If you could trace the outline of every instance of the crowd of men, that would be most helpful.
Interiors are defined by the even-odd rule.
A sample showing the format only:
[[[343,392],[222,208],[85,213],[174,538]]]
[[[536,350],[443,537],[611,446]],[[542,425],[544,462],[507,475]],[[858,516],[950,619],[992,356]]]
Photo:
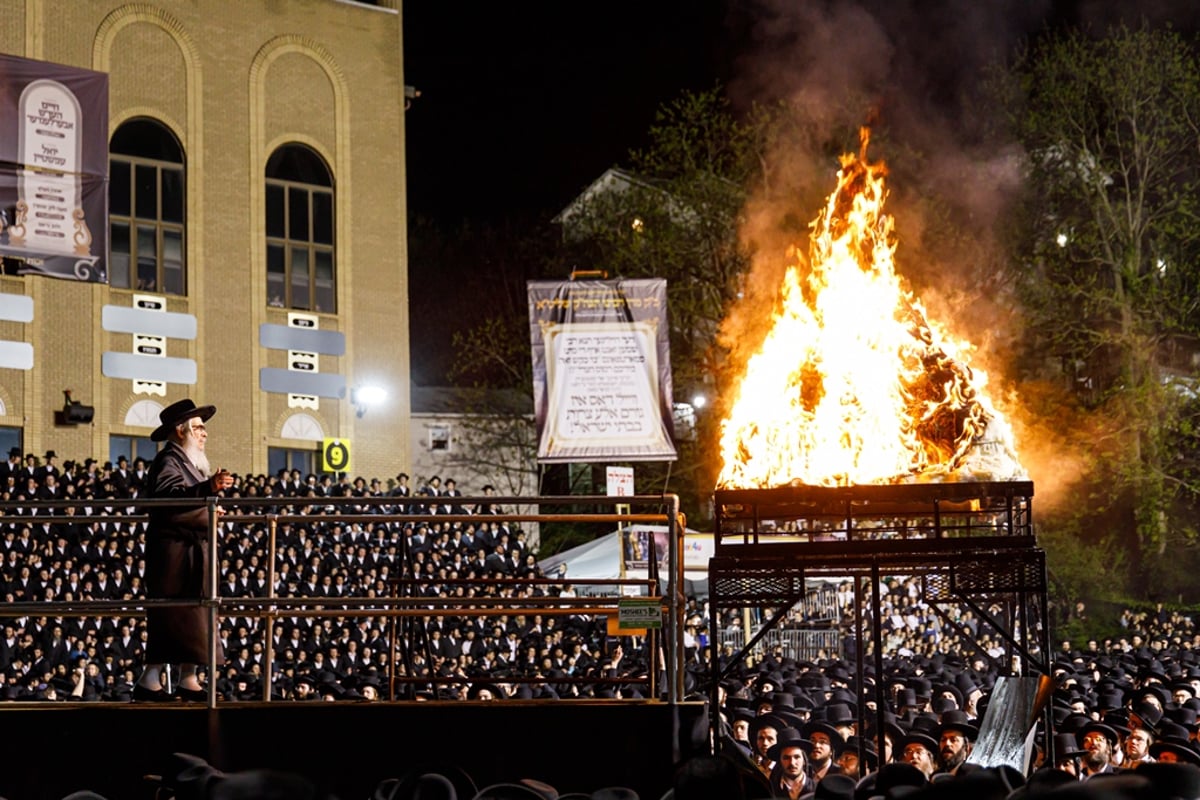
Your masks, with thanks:
[[[871,775],[896,787],[933,785],[972,772],[969,757],[1005,652],[1002,641],[966,609],[947,626],[922,603],[915,582],[899,575],[881,587],[885,673],[856,686],[844,651],[801,660],[776,649],[736,667],[720,688],[725,764],[732,753],[745,796],[834,796]],[[228,660],[212,683],[222,700],[477,699],[644,696],[650,679],[645,643],[637,637],[610,637],[603,617],[506,613],[463,615],[439,611],[403,624],[346,602],[343,616],[309,617],[298,611],[275,619],[269,630],[254,613],[224,615],[220,634]],[[235,514],[282,512],[307,519],[278,525],[273,594],[280,598],[319,598],[324,608],[339,608],[339,598],[436,595],[511,599],[513,608],[529,597],[574,594],[563,582],[506,582],[504,578],[541,579],[535,550],[493,503],[463,506],[455,482],[432,477],[413,490],[403,472],[387,483],[293,472],[239,477],[227,495]],[[1200,775],[1200,636],[1191,617],[1159,608],[1149,613],[1126,612],[1119,621],[1125,635],[1076,650],[1065,642],[1054,663],[1054,740],[1038,742],[1047,784],[1127,774],[1150,763],[1187,763]],[[14,450],[0,467],[0,573],[6,602],[128,601],[134,607],[144,596],[146,523],[134,517],[148,465],[142,460],[58,462],[52,451],[40,458]],[[0,697],[6,700],[129,700],[146,644],[138,613],[89,614],[26,614],[0,619]],[[266,516],[262,521],[223,521],[218,532],[220,595],[225,600],[266,597],[271,588]],[[687,688],[692,698],[706,697],[712,657],[708,605],[689,598]],[[422,514],[421,521],[341,522],[336,516],[344,514]],[[837,590],[838,614],[850,618],[854,597],[845,585]],[[883,735],[872,729],[881,696],[886,704]],[[739,624],[733,617],[719,621],[718,629]],[[467,522],[438,519],[448,515],[472,517]],[[729,648],[716,648],[715,658],[729,658]],[[269,652],[271,685],[264,688]]]
[[[573,594],[568,584],[507,583],[498,579],[541,578],[537,558],[522,529],[509,526],[493,503],[494,487],[482,486],[479,502],[464,508],[455,480],[432,476],[414,491],[403,472],[385,486],[377,479],[307,475],[296,470],[237,478],[226,498],[232,516],[262,515],[263,521],[223,521],[218,532],[219,594],[226,602],[269,596],[268,513],[304,516],[306,520],[280,524],[275,534],[274,597],[322,599],[324,608],[344,608],[345,616],[310,617],[297,610],[268,627],[253,613],[223,615],[219,631],[227,660],[214,684],[222,699],[437,699],[476,697],[641,696],[647,684],[646,666],[637,638],[610,639],[603,618],[517,614],[459,615],[435,612],[411,623],[355,610],[364,603],[334,603],[337,599],[432,595],[501,598],[518,608],[526,596]],[[58,465],[55,452],[39,458],[13,450],[0,469],[0,510],[9,520],[0,527],[0,577],[7,602],[137,601],[144,598],[146,522],[135,518],[148,465],[141,459],[99,465],[94,459]],[[0,646],[1,698],[11,700],[49,699],[128,700],[142,661],[146,639],[140,615],[57,615],[6,616]],[[337,515],[413,514],[422,520],[342,523]],[[468,523],[443,521],[446,515],[470,515]],[[272,655],[271,686],[265,690],[268,652]]]
[[[736,670],[722,685],[722,768],[706,767],[743,797],[998,797],[1063,796],[1084,797],[1200,798],[1200,647],[1192,618],[1160,607],[1152,613],[1127,611],[1119,622],[1126,634],[1075,649],[1066,641],[1053,657],[1050,713],[1054,735],[1048,742],[1043,722],[1036,726],[1036,757],[1029,774],[1016,764],[981,766],[971,760],[1001,670],[981,653],[965,657],[959,651],[887,653],[882,676],[868,664],[861,689],[853,678],[854,665],[839,659],[798,660],[770,655],[760,663]],[[908,597],[900,580],[891,586],[893,596]]]

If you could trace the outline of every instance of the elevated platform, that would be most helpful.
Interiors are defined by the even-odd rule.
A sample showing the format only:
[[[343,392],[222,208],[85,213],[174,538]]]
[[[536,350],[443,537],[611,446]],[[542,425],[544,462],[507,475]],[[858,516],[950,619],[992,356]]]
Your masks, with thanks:
[[[835,582],[851,585],[854,603],[840,629],[855,641],[844,653],[830,653],[833,658],[848,656],[860,682],[867,662],[881,675],[885,641],[880,618],[885,606],[879,588],[888,577],[915,582],[918,599],[940,618],[944,627],[969,643],[967,648],[994,664],[1003,675],[1025,675],[1048,672],[1047,586],[1045,556],[1035,541],[1032,518],[1033,483],[1026,481],[819,487],[798,485],[764,490],[718,490],[714,495],[716,514],[714,553],[708,565],[714,641],[720,618],[740,609],[772,609],[772,616],[724,669],[714,665],[713,686],[746,659],[773,628],[805,623],[792,614],[816,584]],[[977,638],[985,632],[1003,642],[1007,652],[1000,658],[987,654]],[[963,610],[979,621],[978,630],[971,630],[958,621]],[[886,698],[875,697],[878,709],[886,708]]]
[[[737,546],[753,545],[757,553],[771,552],[760,548],[776,544],[835,544],[823,552],[870,552],[885,546],[880,543],[920,541],[922,549],[930,549],[935,541],[968,539],[996,541],[1001,545],[1031,546],[1033,535],[1031,512],[1033,484],[1027,481],[904,484],[834,487],[800,485],[761,490],[718,490],[714,494],[716,524],[715,545],[717,555],[730,555]],[[891,550],[904,549],[903,545],[892,544]],[[957,540],[948,547],[962,546]]]
[[[338,703],[318,702],[236,703],[210,709],[198,704],[0,703],[0,725],[5,726],[5,762],[13,768],[0,770],[0,796],[17,800],[59,800],[74,791],[88,789],[112,799],[154,798],[154,786],[142,776],[161,772],[166,757],[175,751],[198,755],[225,772],[267,767],[304,775],[342,800],[367,800],[381,779],[401,776],[412,768],[457,765],[467,772],[479,786],[531,777],[549,783],[561,792],[589,791],[613,785],[633,787],[644,800],[657,800],[670,786],[674,764],[706,750],[704,704],[629,701],[526,703],[514,701],[492,702]]]
[[[998,593],[1045,594],[1045,554],[1036,546],[1031,517],[1032,482],[994,483],[943,483],[885,486],[821,487],[800,486],[763,490],[723,490],[715,493],[717,523],[709,576],[713,607],[796,602],[803,594],[806,579],[868,577],[876,572],[922,577],[924,600],[935,602],[969,597],[985,599]]]

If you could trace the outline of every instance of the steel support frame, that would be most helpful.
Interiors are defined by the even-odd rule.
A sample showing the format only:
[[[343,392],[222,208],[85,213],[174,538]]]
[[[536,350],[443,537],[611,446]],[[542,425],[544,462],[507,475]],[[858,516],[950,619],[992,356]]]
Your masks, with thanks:
[[[876,679],[874,728],[881,739],[888,687],[884,678],[881,581],[891,576],[920,577],[921,599],[1005,675],[1049,674],[1050,657],[1045,556],[1033,537],[1030,513],[1031,483],[1003,484],[949,484],[925,487],[789,487],[765,491],[718,492],[715,554],[709,565],[710,639],[713,644],[709,707],[715,753],[721,751],[720,685],[803,596],[807,578],[838,578],[853,582],[856,609],[868,608],[867,614],[855,613],[853,673],[858,687],[864,686],[868,640]],[[741,650],[722,668],[716,649],[723,612],[741,608],[773,608],[779,611]],[[945,609],[956,604],[971,610],[1007,644],[1005,663],[996,663],[965,626],[955,625]],[[864,538],[862,521],[884,519],[885,536]],[[865,696],[859,691],[859,731],[867,728]],[[919,538],[906,538],[914,516],[923,526]],[[869,607],[863,581],[870,581]],[[888,527],[893,519],[904,519],[904,524]],[[998,604],[1002,616],[988,610]],[[885,752],[880,739],[877,752]],[[783,529],[775,522],[785,518]]]

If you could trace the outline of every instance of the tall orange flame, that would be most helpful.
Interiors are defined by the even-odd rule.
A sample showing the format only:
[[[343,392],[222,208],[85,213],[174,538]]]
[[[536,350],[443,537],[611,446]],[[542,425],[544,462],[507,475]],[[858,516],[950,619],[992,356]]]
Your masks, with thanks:
[[[928,321],[922,303],[904,287],[893,266],[896,247],[892,218],[884,213],[886,167],[867,160],[868,130],[862,129],[860,154],[842,156],[838,185],[812,227],[807,265],[795,250],[796,263],[788,268],[782,289],[782,306],[760,351],[750,359],[729,416],[722,424],[721,444],[724,466],[717,485],[722,488],[765,488],[796,483],[830,486],[923,480],[1008,479],[1024,475],[1014,455],[1009,426],[983,393],[987,375],[966,365],[972,348]]]

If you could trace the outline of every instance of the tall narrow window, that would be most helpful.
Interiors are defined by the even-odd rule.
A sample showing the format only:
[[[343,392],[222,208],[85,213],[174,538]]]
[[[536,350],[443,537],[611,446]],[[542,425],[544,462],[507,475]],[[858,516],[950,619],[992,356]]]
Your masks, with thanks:
[[[185,186],[182,148],[170,131],[154,120],[139,118],[123,123],[113,136],[110,146],[109,216],[110,228],[109,284],[113,287],[184,296],[187,288],[184,248],[185,222]]]
[[[332,176],[325,163],[317,153],[302,145],[290,144],[281,147],[273,153],[266,166],[266,234],[267,298],[271,306],[330,313],[336,312],[336,279],[334,243],[334,196]]]

